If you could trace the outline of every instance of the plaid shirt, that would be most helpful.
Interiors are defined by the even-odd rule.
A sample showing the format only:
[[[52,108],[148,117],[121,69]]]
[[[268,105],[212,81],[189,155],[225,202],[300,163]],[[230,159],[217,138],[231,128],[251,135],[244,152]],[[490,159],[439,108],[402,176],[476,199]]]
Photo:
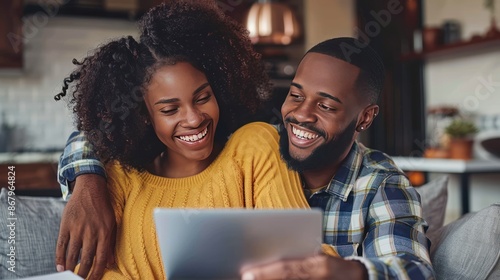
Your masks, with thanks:
[[[58,169],[58,180],[60,184],[62,193],[64,199],[69,199],[71,192],[69,188],[69,183],[75,180],[78,175],[85,174],[98,174],[106,177],[104,166],[97,158],[97,157],[93,151],[91,145],[87,140],[83,132],[74,131],[70,136],[63,153],[60,158]]]
[[[360,261],[366,266],[370,279],[435,279],[434,272],[431,265],[428,250],[429,242],[424,233],[427,226],[422,217],[420,198],[400,169],[396,167],[392,160],[386,155],[378,151],[368,149],[361,144],[355,142],[350,153],[326,188],[313,194],[309,199],[310,207],[320,207],[324,212],[324,243],[331,245],[342,257]],[[70,137],[59,164],[58,178],[64,197],[69,198],[68,182],[74,181],[77,175],[91,173],[106,176],[104,167],[97,159],[83,133],[74,132]]]
[[[368,149],[359,143],[355,142],[348,155],[326,188],[311,195],[308,200],[311,207],[320,207],[324,212],[324,243],[331,245],[343,258],[361,261],[368,269],[369,279],[434,279],[435,277],[430,261],[428,248],[430,244],[424,233],[427,225],[423,219],[420,198],[403,173],[386,154],[379,151]]]

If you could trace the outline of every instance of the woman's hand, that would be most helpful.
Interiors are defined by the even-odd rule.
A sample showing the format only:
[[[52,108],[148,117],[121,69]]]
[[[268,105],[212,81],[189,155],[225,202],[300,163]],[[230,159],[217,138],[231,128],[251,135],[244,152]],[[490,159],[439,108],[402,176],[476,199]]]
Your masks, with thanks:
[[[105,178],[99,175],[91,174],[85,174],[77,177],[75,182],[74,191],[65,208],[62,216],[56,251],[56,263],[58,271],[70,270],[73,271],[80,256],[80,266],[78,272],[79,276],[86,278],[90,271],[89,279],[100,279],[107,265],[114,263],[114,250],[116,234],[116,222],[114,212],[110,200]]]

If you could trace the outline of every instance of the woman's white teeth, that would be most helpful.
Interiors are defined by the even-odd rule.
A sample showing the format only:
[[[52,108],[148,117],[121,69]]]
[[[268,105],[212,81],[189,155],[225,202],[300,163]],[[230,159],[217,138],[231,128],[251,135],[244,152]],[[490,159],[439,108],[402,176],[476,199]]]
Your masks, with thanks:
[[[303,139],[307,139],[309,140],[317,138],[320,135],[315,134],[292,127],[292,131],[294,135],[298,138]]]
[[[208,132],[208,128],[205,128],[203,131],[197,134],[190,135],[184,136],[179,136],[180,139],[184,141],[191,142],[197,141],[202,139],[206,136]]]

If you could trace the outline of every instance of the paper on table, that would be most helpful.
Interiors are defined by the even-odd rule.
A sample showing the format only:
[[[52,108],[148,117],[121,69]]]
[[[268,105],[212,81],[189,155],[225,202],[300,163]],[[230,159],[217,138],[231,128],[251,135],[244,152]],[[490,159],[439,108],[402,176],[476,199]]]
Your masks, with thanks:
[[[64,272],[48,274],[44,275],[30,277],[26,278],[21,278],[24,280],[77,280],[84,279],[70,271],[64,271]]]

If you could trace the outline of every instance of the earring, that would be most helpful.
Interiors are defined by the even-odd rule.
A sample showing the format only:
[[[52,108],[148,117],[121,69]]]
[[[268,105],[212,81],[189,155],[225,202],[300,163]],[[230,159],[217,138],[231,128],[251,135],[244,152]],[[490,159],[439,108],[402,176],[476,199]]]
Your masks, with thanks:
[[[362,126],[359,128],[362,130],[364,130],[364,127]]]

